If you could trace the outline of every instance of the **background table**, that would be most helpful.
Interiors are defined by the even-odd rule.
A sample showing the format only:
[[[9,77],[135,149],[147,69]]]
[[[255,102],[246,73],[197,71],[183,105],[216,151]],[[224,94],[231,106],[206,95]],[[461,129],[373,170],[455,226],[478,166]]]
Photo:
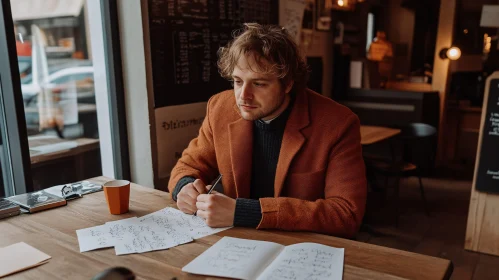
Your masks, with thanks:
[[[94,193],[70,202],[66,206],[29,215],[19,216],[0,221],[0,247],[23,241],[53,257],[47,264],[15,274],[4,279],[89,279],[105,269],[115,266],[123,266],[129,268],[142,279],[203,279],[208,277],[196,275],[191,275],[181,272],[181,268],[203,252],[224,236],[271,241],[286,245],[302,242],[314,242],[345,249],[344,279],[382,279],[386,280],[403,279],[448,279],[452,271],[452,263],[447,260],[319,234],[302,232],[286,232],[274,230],[259,230],[244,228],[235,228],[166,250],[121,256],[116,256],[113,248],[104,249],[83,253],[79,252],[76,230],[103,224],[106,222],[136,216],[140,217],[168,206],[175,207],[175,203],[168,193],[132,184],[131,193],[130,212],[123,215],[109,215],[103,192]],[[106,182],[109,178],[99,177],[91,181]]]
[[[360,127],[361,137],[361,144],[364,145],[370,145],[390,138],[396,135],[400,134],[401,130],[392,128],[376,126],[369,126],[363,125]]]
[[[28,138],[30,150],[30,158],[32,164],[37,164],[65,157],[78,156],[86,152],[99,149],[99,140],[97,139],[84,138],[74,139],[61,139],[57,137],[49,137],[46,136],[42,137],[30,137]],[[49,153],[38,153],[35,149],[40,146],[54,144],[64,143],[65,142],[76,142],[77,146],[73,148],[67,149],[63,149]]]

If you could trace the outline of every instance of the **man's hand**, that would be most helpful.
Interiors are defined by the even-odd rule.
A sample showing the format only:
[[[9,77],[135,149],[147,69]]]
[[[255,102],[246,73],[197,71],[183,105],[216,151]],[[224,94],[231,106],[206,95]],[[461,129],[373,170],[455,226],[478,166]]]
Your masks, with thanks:
[[[227,227],[233,225],[236,204],[236,200],[217,192],[214,191],[210,194],[202,194],[197,197],[197,201],[196,206],[198,210],[196,215],[206,220],[207,226],[214,227]],[[205,186],[208,190],[211,186],[211,185]]]
[[[184,186],[178,194],[177,197],[177,205],[179,209],[183,212],[188,214],[192,214],[196,213],[197,209],[196,205],[197,197],[201,194],[206,194],[206,187],[204,183],[200,179],[196,179],[193,183],[190,183]]]

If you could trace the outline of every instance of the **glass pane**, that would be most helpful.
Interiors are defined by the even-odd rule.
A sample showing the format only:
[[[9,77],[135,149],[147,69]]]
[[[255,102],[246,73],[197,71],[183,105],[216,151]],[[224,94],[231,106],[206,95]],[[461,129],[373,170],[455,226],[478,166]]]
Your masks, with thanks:
[[[78,181],[97,176],[102,175],[99,145],[99,137],[94,78],[91,43],[92,37],[85,0],[10,0],[14,23],[19,69],[30,152],[34,191],[56,185]]]
[[[2,198],[13,194],[13,187],[12,183],[8,179],[8,164],[6,164],[6,147],[2,144],[7,142],[3,139],[6,135],[4,117],[1,106],[0,107],[0,163],[1,168],[0,171],[0,198]]]
[[[369,47],[373,40],[374,36],[374,24],[375,20],[374,15],[373,13],[368,13],[367,31],[366,50],[367,52],[369,49]]]

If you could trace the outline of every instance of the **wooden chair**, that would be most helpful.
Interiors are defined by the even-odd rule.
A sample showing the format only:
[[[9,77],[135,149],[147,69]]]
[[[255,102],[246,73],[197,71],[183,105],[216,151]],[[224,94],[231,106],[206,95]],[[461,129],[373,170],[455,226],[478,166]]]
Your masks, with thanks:
[[[436,151],[436,140],[437,131],[434,127],[427,124],[419,123],[413,123],[409,125],[401,128],[401,133],[396,140],[401,143],[402,149],[402,154],[400,158],[391,162],[368,159],[366,163],[372,172],[385,176],[385,187],[386,189],[389,177],[395,177],[395,194],[396,216],[396,224],[398,227],[399,209],[399,191],[400,179],[412,176],[418,176],[421,195],[424,205],[426,215],[429,216],[429,211],[421,177],[429,175],[433,173]]]

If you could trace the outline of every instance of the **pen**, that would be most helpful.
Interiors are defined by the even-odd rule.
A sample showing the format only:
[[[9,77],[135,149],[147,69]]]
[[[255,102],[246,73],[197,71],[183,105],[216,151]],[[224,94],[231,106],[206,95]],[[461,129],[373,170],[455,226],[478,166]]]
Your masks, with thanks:
[[[211,187],[207,193],[207,194],[211,194],[211,193],[217,185],[218,185],[222,178],[222,174],[220,174],[217,178],[216,180]]]

